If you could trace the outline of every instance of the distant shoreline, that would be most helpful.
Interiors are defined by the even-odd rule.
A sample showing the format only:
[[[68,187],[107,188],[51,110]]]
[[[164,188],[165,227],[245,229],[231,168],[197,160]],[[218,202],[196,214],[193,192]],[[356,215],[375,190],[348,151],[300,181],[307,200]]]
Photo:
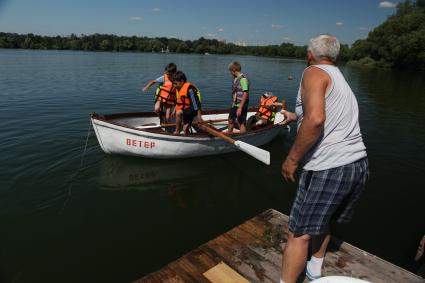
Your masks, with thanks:
[[[111,50],[113,51],[93,50],[81,50],[59,49],[41,49],[19,48],[8,48],[0,47],[0,50],[4,50],[27,51],[42,51],[75,52],[99,53],[105,53],[138,54],[156,54],[171,55],[175,54],[184,55],[200,55],[202,56],[206,54],[196,53],[186,53],[172,52],[166,53],[156,52],[134,51],[117,51]],[[249,54],[240,54],[236,53],[232,54],[220,54],[216,53],[214,54],[207,54],[213,56],[217,55],[222,56],[230,56],[234,55],[241,56],[248,56],[272,59],[294,60],[299,61],[305,61],[305,56],[302,58],[289,57],[275,56],[253,55]]]
[[[213,39],[206,39],[202,37],[196,40],[182,40],[174,38],[156,37],[157,38],[119,36],[107,34],[103,34],[83,35],[79,36],[72,34],[69,36],[47,36],[35,35],[31,33],[27,34],[8,33],[0,32],[0,48],[9,49],[50,50],[64,50],[77,51],[120,52],[169,53],[194,54],[247,55],[266,57],[272,57],[290,59],[304,59],[306,54],[307,46],[296,46],[290,43],[283,43],[279,45],[259,46],[242,46]]]

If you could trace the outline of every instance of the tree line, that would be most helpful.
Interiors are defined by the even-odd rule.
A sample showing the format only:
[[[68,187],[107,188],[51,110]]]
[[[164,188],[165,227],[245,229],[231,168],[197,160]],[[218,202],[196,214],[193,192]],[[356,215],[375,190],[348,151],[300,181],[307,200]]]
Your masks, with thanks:
[[[367,66],[410,68],[418,68],[425,69],[425,0],[418,0],[414,1],[406,1],[398,4],[395,13],[392,15],[382,24],[369,33],[367,38],[363,40],[357,40],[351,47],[349,51],[348,57],[350,61],[349,64]]]
[[[306,50],[307,46],[296,46],[290,43],[284,43],[280,45],[260,46],[241,46],[231,43],[227,43],[214,39],[207,39],[202,37],[196,40],[182,40],[174,38],[159,37],[153,38],[146,37],[126,36],[119,36],[107,34],[79,35],[72,34],[69,36],[45,36],[35,35],[31,33],[27,34],[5,33],[0,31],[0,48],[59,50],[107,51],[114,51],[121,52],[125,51],[144,52],[158,52],[165,51],[181,53],[239,54],[244,55],[271,56],[277,56],[293,58],[305,58]]]
[[[279,45],[259,46],[242,46],[213,39],[200,38],[196,40],[182,40],[175,38],[158,37],[154,38],[131,36],[120,36],[105,34],[58,36],[43,36],[30,34],[21,34],[0,32],[0,48],[14,48],[56,50],[110,51],[157,52],[165,51],[183,53],[237,54],[242,55],[267,56],[304,59],[306,54],[307,46],[297,46],[291,43],[283,43]],[[382,24],[371,31],[366,39],[358,40],[350,46],[342,44],[339,60],[354,65],[362,66],[381,67],[425,68],[425,0],[418,0],[412,1],[408,0],[397,5],[396,12],[392,15]]]

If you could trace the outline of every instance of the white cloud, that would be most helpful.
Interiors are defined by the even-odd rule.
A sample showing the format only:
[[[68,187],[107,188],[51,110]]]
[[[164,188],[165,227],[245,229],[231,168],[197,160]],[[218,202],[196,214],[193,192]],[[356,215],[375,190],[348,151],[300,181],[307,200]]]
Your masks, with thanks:
[[[271,28],[277,29],[281,29],[285,27],[284,26],[279,24],[271,24]]]
[[[210,33],[208,33],[207,36],[210,37],[216,37],[216,34]]]
[[[282,38],[286,41],[291,41],[291,38],[287,37]]]
[[[392,8],[396,8],[397,4],[398,3],[394,3],[387,1],[382,1],[381,3],[380,1],[379,8],[382,8],[387,9]]]
[[[129,18],[130,20],[135,21],[143,21],[143,17],[137,16],[133,16]]]
[[[154,13],[155,12],[159,12],[160,10],[160,8],[156,7],[157,8],[153,8]]]
[[[224,29],[223,28],[219,28],[218,31],[219,32],[224,32]]]
[[[366,27],[359,27],[359,30],[364,31],[370,30]]]
[[[338,26],[341,26],[345,24],[342,22],[336,22],[337,27]]]

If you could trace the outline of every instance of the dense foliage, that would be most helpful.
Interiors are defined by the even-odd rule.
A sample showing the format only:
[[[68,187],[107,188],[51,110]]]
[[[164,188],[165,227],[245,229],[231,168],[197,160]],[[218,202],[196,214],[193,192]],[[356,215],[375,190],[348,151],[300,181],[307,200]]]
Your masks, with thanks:
[[[130,37],[102,34],[84,35],[78,36],[73,34],[65,37],[57,36],[53,37],[30,34],[0,33],[0,48],[9,48],[70,50],[99,51],[127,51],[150,52],[159,52],[169,50],[169,52],[188,53],[197,53],[202,54],[206,53],[217,54],[234,54],[289,57],[292,58],[305,58],[306,51],[306,47],[295,46],[289,43],[284,43],[280,45],[264,46],[257,47],[251,46],[241,46],[212,39],[206,39],[202,37],[197,40],[192,41],[188,40],[185,41],[174,38],[158,38],[138,37],[134,36]]]
[[[395,14],[391,16],[382,24],[369,33],[367,39],[356,41],[352,46],[349,52],[349,58],[356,61],[351,62],[351,64],[367,66],[397,67],[416,68],[425,68],[425,0],[417,0],[413,2],[408,1],[398,4],[397,9]]]

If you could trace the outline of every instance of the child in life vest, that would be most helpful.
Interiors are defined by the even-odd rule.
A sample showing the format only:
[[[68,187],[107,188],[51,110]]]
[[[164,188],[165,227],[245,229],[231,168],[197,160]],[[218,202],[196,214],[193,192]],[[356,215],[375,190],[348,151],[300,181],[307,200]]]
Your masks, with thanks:
[[[177,71],[175,75],[173,84],[177,92],[177,99],[175,111],[176,119],[176,128],[174,134],[179,135],[182,129],[186,135],[188,134],[194,118],[197,116],[198,123],[202,123],[201,96],[199,89],[193,84],[187,81],[186,75],[181,71]]]
[[[147,92],[150,87],[158,82],[160,84],[156,90],[155,95],[155,103],[154,110],[160,118],[162,124],[162,115],[165,111],[165,122],[169,121],[172,113],[172,109],[175,105],[176,99],[176,93],[173,84],[174,75],[177,70],[176,64],[170,63],[166,65],[164,74],[156,79],[149,81],[145,87],[143,88],[143,92]]]
[[[240,63],[237,61],[232,61],[228,67],[230,72],[233,78],[232,87],[232,103],[230,112],[228,118],[228,132],[233,132],[233,127],[239,127],[241,133],[246,133],[246,121],[248,109],[249,99],[249,82],[247,76],[241,72],[242,68]]]
[[[278,102],[278,97],[274,95],[270,92],[265,92],[260,99],[260,106],[258,112],[254,115],[249,118],[247,124],[248,128],[252,128],[260,126],[265,126],[271,124],[273,124],[278,107],[286,108],[286,101]]]

